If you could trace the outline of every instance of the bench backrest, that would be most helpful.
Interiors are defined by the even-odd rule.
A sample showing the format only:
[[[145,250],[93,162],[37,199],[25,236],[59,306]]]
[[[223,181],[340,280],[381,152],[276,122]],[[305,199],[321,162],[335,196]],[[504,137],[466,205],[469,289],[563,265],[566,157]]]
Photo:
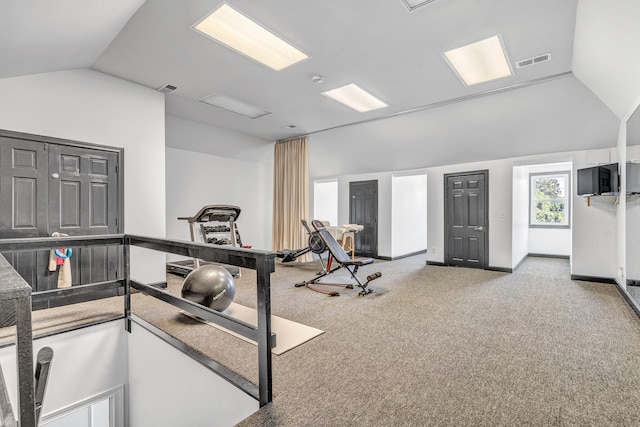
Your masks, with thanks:
[[[317,220],[313,220],[312,225],[317,232],[325,243],[328,249],[333,256],[335,260],[341,264],[350,260],[349,256],[335,239],[331,233],[327,230],[322,221]]]

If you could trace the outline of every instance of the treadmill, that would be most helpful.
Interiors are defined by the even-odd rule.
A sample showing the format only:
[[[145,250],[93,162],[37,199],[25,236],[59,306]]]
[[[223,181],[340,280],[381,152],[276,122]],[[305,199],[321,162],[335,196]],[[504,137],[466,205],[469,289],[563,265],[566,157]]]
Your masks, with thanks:
[[[202,242],[210,244],[225,245],[236,247],[242,246],[241,238],[236,223],[241,211],[239,207],[231,205],[207,205],[200,209],[194,216],[188,217],[179,217],[176,219],[187,221],[190,228],[190,236],[192,242],[199,242],[199,235]],[[194,258],[189,260],[169,262],[166,265],[167,272],[185,276],[195,269],[203,265],[209,264],[220,265],[229,271],[234,278],[242,277],[240,267],[215,263]]]

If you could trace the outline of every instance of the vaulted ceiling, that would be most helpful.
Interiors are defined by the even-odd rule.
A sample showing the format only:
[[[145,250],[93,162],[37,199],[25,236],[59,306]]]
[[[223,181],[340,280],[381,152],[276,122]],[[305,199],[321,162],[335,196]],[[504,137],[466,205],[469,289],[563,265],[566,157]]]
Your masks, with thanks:
[[[361,145],[346,148],[351,156],[366,148],[384,153],[401,148],[446,163],[575,149],[613,147],[618,124],[613,113],[571,73],[578,0],[436,0],[410,11],[402,0],[301,1],[297,0],[226,0],[232,6],[308,54],[310,58],[277,72],[197,33],[190,27],[223,3],[219,0],[21,0],[9,0],[0,4],[0,78],[75,68],[89,68],[155,89],[170,83],[178,89],[165,97],[167,114],[264,139],[265,143],[307,133],[334,150],[345,146],[344,142],[359,140]],[[442,52],[500,34],[513,70],[513,76],[466,87],[443,59]],[[323,96],[321,92],[354,82],[390,105],[385,108],[361,114]],[[222,93],[272,112],[254,120],[197,101],[213,93]],[[549,53],[551,60],[527,67],[516,68],[517,61]],[[417,165],[409,159],[394,160],[401,169]],[[313,76],[322,76],[322,84],[312,81]]]

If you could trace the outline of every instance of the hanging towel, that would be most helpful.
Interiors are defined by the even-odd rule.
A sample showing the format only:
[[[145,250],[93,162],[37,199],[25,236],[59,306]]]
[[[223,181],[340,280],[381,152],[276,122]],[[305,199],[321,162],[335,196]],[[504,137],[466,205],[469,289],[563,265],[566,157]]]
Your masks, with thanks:
[[[49,264],[48,268],[50,272],[56,271],[57,267],[60,266],[58,277],[57,288],[63,288],[70,287],[72,283],[72,278],[70,262],[70,257],[72,256],[72,252],[71,248],[62,248],[58,249],[52,249],[50,252]],[[57,232],[52,233],[52,237],[67,237],[69,235]]]

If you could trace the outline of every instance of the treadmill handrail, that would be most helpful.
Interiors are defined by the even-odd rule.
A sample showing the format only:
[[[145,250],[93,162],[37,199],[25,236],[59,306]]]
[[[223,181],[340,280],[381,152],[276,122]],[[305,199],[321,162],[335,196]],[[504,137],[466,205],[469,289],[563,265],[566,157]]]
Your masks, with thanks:
[[[228,221],[236,221],[241,213],[241,209],[237,206],[231,205],[207,205],[202,208],[192,217],[178,217],[177,220],[185,220],[190,223],[201,222],[211,222],[211,215],[216,217],[215,221],[223,222]]]

